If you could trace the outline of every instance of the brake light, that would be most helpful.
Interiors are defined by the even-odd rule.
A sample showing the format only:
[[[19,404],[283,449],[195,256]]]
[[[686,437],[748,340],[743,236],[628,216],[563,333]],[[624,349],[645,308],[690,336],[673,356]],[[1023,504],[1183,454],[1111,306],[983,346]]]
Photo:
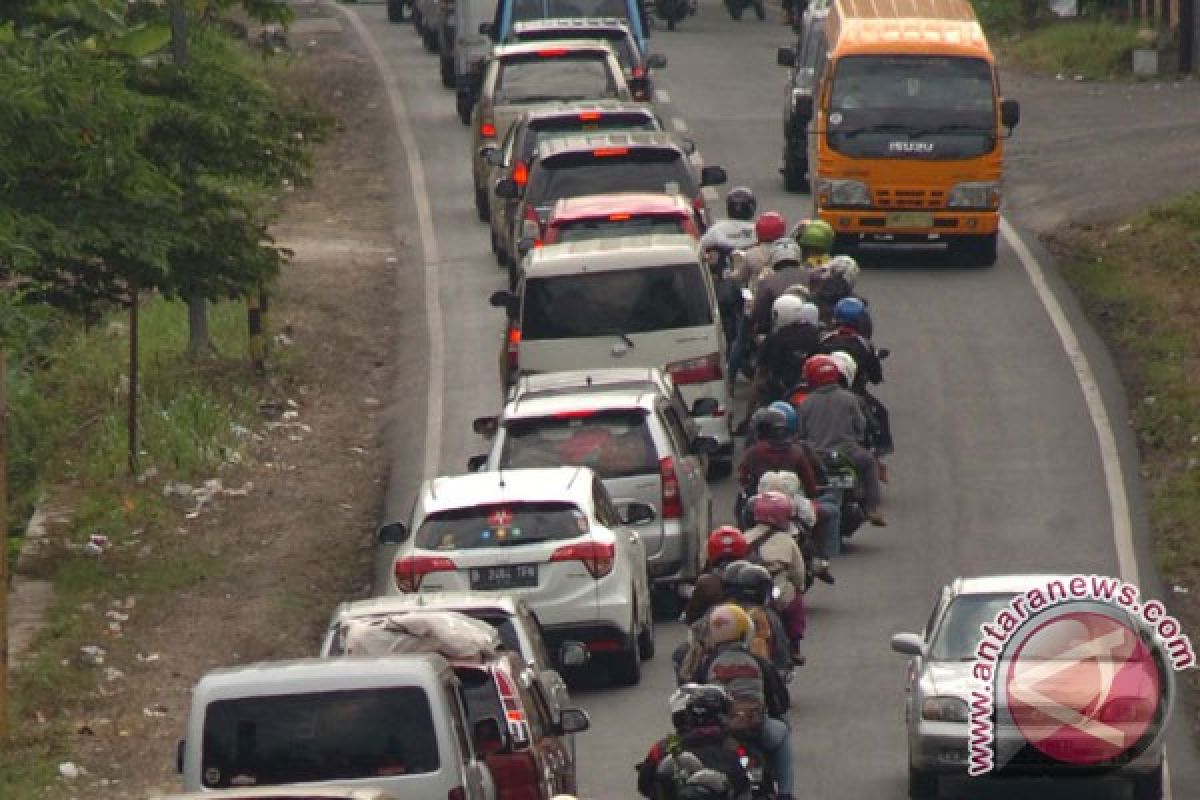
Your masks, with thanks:
[[[542,246],[541,235],[541,222],[536,207],[531,204],[527,204],[524,210],[522,228],[522,237],[532,239],[534,248]]]
[[[510,324],[508,330],[506,341],[506,348],[505,352],[506,368],[510,374],[516,374],[519,369],[519,353],[521,337],[521,332],[520,327],[514,324]]]
[[[600,112],[581,112],[578,116],[579,121],[584,122],[592,122],[599,121],[601,117]]]
[[[678,519],[682,517],[682,504],[679,489],[679,484],[676,474],[673,458],[665,457],[659,461],[662,487],[662,515],[664,519]]]
[[[563,411],[554,413],[553,417],[557,419],[562,419],[585,418],[593,416],[595,412],[591,410],[575,410],[571,411]]]
[[[528,168],[524,161],[518,160],[515,164],[512,173],[512,178],[517,185],[522,187],[526,185],[528,180],[529,174]]]
[[[703,214],[706,210],[706,205],[702,194],[698,194],[693,198],[692,206],[695,211]]]
[[[567,48],[550,48],[548,49],[542,49],[537,51],[537,56],[542,57],[559,57],[567,55],[569,51]]]
[[[458,568],[450,558],[429,556],[408,556],[397,561],[394,568],[396,584],[400,592],[414,592],[418,591],[424,576],[428,574],[438,572],[454,571]]]
[[[615,544],[590,541],[558,548],[551,557],[550,562],[575,561],[582,561],[594,579],[599,579],[612,572],[615,560]]]
[[[597,148],[593,149],[592,153],[594,157],[610,157],[628,155],[628,147],[606,147],[604,148]]]
[[[608,218],[609,221],[627,221],[632,218],[631,214],[627,213],[615,213],[609,215]]]
[[[712,353],[705,356],[673,362],[666,365],[666,370],[677,385],[684,385],[704,383],[721,380],[724,376],[719,353]]]
[[[538,800],[541,796],[539,789],[539,774],[534,756],[530,750],[523,750],[510,753],[490,755],[485,761],[492,775],[497,792],[497,800]]]
[[[480,125],[480,136],[484,138],[496,138],[496,128],[493,122],[489,121],[483,121]]]
[[[644,66],[639,66],[632,67],[632,78],[637,79],[643,78],[647,75],[647,71]]]

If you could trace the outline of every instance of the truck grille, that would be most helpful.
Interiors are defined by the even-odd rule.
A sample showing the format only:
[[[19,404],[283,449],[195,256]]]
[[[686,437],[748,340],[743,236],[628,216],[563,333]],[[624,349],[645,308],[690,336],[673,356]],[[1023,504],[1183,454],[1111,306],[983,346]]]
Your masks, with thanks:
[[[874,206],[881,208],[910,209],[936,209],[945,207],[946,199],[945,192],[941,190],[911,189],[896,188],[875,189]]]

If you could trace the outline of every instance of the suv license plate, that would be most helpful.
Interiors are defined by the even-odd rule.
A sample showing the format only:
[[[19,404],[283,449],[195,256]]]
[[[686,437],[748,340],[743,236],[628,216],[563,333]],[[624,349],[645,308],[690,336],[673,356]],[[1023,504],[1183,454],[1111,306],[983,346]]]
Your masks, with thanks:
[[[469,582],[471,590],[490,590],[526,587],[535,587],[538,583],[538,569],[536,564],[523,564],[519,565],[503,565],[469,568]]]
[[[933,214],[922,212],[896,212],[887,214],[886,219],[886,227],[891,228],[932,228],[934,221]]]

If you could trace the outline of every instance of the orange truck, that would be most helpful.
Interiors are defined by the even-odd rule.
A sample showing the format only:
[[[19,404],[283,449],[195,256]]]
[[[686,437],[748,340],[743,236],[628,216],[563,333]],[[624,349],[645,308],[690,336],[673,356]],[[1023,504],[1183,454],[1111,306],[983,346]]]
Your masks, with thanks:
[[[996,262],[1003,165],[1003,142],[1019,121],[1019,104],[1001,97],[994,58],[969,0],[830,0],[827,13],[807,14],[798,49],[782,48],[778,59],[806,79],[810,92],[791,90],[792,116],[807,121],[807,169],[815,213],[834,227],[841,250],[896,249],[946,250],[958,263],[985,266]]]

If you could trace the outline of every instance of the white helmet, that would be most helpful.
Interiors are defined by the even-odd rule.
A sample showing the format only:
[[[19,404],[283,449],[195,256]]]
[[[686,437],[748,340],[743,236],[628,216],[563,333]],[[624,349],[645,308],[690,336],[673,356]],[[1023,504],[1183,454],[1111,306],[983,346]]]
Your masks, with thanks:
[[[856,376],[857,368],[857,364],[852,355],[844,351],[835,351],[829,355],[836,363],[839,371],[846,382],[848,386],[853,385]]]
[[[805,306],[812,305],[800,298],[789,294],[783,294],[772,303],[772,331],[777,330],[785,326],[806,321],[806,313]]]
[[[855,259],[848,255],[835,255],[824,265],[830,275],[838,276],[842,277],[849,287],[853,289],[860,271],[860,268]]]
[[[801,282],[793,284],[785,289],[782,294],[796,297],[807,302],[811,297],[811,291],[809,287],[806,283]]]
[[[780,270],[790,263],[799,266],[804,263],[803,253],[793,239],[783,239],[776,242],[772,248],[769,257],[769,264],[772,270]]]

